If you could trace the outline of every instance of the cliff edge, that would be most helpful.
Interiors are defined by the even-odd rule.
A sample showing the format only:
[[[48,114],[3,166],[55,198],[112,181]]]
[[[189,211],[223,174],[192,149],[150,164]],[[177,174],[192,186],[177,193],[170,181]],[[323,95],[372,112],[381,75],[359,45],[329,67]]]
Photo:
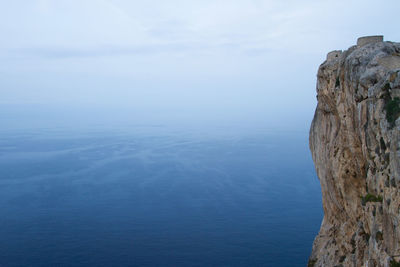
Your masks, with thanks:
[[[399,158],[400,152],[400,67],[400,43],[384,42],[382,36],[359,37],[357,44],[344,51],[333,51],[328,54],[327,59],[319,68],[317,78],[317,95],[318,103],[310,131],[310,147],[322,190],[324,216],[320,231],[314,242],[308,266],[394,266],[400,259],[400,162]]]

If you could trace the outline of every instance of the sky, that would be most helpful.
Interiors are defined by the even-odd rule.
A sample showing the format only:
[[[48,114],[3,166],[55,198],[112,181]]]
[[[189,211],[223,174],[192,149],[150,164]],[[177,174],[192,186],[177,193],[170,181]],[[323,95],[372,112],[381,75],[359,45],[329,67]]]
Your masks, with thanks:
[[[242,0],[161,1],[107,0],[0,0],[0,110],[10,106],[25,107],[63,107],[77,110],[82,107],[101,110],[105,113],[117,110],[128,112],[138,111],[185,114],[187,118],[213,117],[237,119],[286,120],[307,124],[311,121],[316,104],[315,92],[316,72],[329,51],[351,47],[359,36],[382,34],[386,40],[400,41],[397,19],[400,2],[396,0],[377,1],[339,0],[314,1]]]

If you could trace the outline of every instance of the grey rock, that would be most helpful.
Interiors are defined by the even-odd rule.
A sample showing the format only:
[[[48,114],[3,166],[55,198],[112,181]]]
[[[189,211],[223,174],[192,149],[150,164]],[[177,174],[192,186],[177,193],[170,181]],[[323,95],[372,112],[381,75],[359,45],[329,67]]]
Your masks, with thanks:
[[[317,78],[317,95],[318,103],[310,131],[309,143],[317,174],[321,184],[323,200],[324,217],[320,231],[314,242],[310,262],[315,262],[314,266],[388,266],[391,259],[400,260],[400,237],[400,193],[399,189],[400,171],[400,120],[395,109],[388,108],[389,103],[396,106],[395,98],[400,96],[400,43],[384,42],[380,36],[371,38],[359,39],[358,44],[342,52],[334,51],[319,68]],[[388,112],[395,112],[389,116]]]

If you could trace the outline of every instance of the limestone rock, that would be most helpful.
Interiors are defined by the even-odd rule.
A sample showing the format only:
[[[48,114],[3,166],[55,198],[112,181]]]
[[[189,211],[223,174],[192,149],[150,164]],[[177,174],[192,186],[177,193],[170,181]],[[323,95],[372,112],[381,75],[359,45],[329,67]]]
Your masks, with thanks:
[[[390,266],[390,261],[400,261],[400,238],[400,142],[400,43],[385,42],[378,35],[370,38],[360,38],[357,46],[353,46],[344,51],[332,51],[319,68],[317,78],[317,95],[318,103],[310,131],[310,148],[322,189],[324,216],[320,231],[314,242],[309,266]]]

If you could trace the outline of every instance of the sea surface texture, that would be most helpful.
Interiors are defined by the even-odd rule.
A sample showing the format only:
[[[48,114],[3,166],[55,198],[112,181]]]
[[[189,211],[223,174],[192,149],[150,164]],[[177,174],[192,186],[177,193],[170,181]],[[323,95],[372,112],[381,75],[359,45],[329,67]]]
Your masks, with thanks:
[[[1,130],[0,137],[0,266],[305,266],[322,219],[321,194],[308,147],[308,132],[262,129],[238,132],[228,128],[206,130],[170,128],[160,125],[146,126],[140,125],[128,129],[62,130],[57,128]]]

